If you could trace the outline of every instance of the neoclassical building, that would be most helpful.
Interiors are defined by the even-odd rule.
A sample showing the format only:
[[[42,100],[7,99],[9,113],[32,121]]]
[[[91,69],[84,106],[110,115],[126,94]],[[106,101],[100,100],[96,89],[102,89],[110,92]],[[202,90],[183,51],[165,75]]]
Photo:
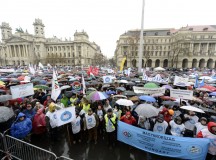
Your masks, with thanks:
[[[33,23],[34,29],[34,35],[30,34],[26,31],[24,32],[21,28],[16,30],[15,34],[12,34],[12,29],[8,23],[3,22],[0,27],[1,29],[2,43],[0,43],[0,65],[22,65],[35,64],[39,62],[46,65],[48,62],[52,65],[68,65],[73,66],[80,65],[78,66],[85,65],[91,65],[95,63],[95,58],[102,54],[99,46],[94,42],[90,42],[87,33],[83,31],[81,32],[76,32],[74,35],[74,40],[69,39],[61,40],[55,36],[52,38],[45,38],[44,25],[40,19],[35,19],[35,22]]]
[[[206,26],[188,26],[177,29],[170,28],[166,29],[152,29],[144,30],[143,34],[144,44],[142,60],[142,67],[165,67],[188,68],[216,68],[216,25],[208,25]],[[126,56],[125,67],[138,67],[138,52],[139,46],[140,30],[130,30],[120,36],[119,40],[117,40],[117,44],[114,57],[118,66],[120,65],[123,58]]]

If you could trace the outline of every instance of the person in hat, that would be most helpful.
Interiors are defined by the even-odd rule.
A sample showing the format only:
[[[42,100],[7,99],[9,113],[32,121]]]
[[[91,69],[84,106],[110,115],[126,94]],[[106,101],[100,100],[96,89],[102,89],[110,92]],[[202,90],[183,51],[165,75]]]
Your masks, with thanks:
[[[108,145],[115,145],[116,138],[116,134],[117,120],[117,116],[114,114],[112,109],[111,108],[107,110],[107,114],[104,116],[105,122],[106,133],[107,135],[108,141]]]
[[[156,119],[154,124],[153,125],[153,132],[162,133],[163,134],[167,134],[168,132],[168,124],[164,119],[164,115],[162,114],[158,114],[157,118]]]
[[[97,128],[99,123],[97,115],[94,113],[93,112],[91,108],[89,110],[88,108],[88,112],[89,113],[85,114],[84,123],[84,130],[88,129],[87,130],[88,134],[88,139],[87,143],[90,143],[93,137],[95,144],[97,144]]]
[[[183,134],[185,130],[185,127],[182,120],[180,116],[177,116],[173,121],[172,119],[169,123],[170,129],[171,134],[174,136],[178,136],[183,137]]]
[[[132,116],[130,111],[127,111],[129,112],[125,112],[127,113],[121,117],[120,120],[121,121],[122,121],[128,124],[132,125],[136,125],[136,123],[137,123],[135,118]]]
[[[209,122],[207,126],[208,127],[203,129],[197,134],[197,138],[208,138],[210,140],[210,144],[208,149],[208,153],[206,159],[207,160],[212,160],[216,158],[216,139],[215,141],[216,137],[216,123],[214,122]]]
[[[196,136],[202,129],[207,128],[208,121],[207,120],[205,117],[201,117],[199,120],[199,122],[195,124],[194,131],[194,137],[196,137]]]

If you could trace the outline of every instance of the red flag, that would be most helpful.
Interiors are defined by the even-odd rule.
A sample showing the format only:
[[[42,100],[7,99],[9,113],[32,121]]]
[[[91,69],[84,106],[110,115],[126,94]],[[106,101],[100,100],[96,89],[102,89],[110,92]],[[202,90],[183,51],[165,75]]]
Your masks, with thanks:
[[[95,66],[92,70],[92,72],[94,75],[98,75],[99,69],[96,67]]]
[[[87,72],[87,73],[89,76],[92,71],[92,67],[90,66]]]

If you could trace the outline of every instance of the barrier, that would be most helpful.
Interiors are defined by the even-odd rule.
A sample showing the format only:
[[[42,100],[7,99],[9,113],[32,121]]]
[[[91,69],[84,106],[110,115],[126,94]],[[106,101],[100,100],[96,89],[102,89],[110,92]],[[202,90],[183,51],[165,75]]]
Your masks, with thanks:
[[[17,160],[74,160],[64,156],[57,157],[54,153],[36,146],[8,135],[4,135],[10,131],[8,129],[4,134],[0,133],[0,157],[3,156],[3,159],[1,160],[8,159],[13,159],[13,158]]]

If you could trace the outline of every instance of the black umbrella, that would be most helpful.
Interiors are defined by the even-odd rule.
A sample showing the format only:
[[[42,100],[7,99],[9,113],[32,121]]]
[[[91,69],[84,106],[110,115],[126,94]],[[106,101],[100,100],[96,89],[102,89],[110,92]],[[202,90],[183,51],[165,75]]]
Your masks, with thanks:
[[[125,91],[124,90],[123,95],[128,96],[135,96],[137,94],[132,91]]]

